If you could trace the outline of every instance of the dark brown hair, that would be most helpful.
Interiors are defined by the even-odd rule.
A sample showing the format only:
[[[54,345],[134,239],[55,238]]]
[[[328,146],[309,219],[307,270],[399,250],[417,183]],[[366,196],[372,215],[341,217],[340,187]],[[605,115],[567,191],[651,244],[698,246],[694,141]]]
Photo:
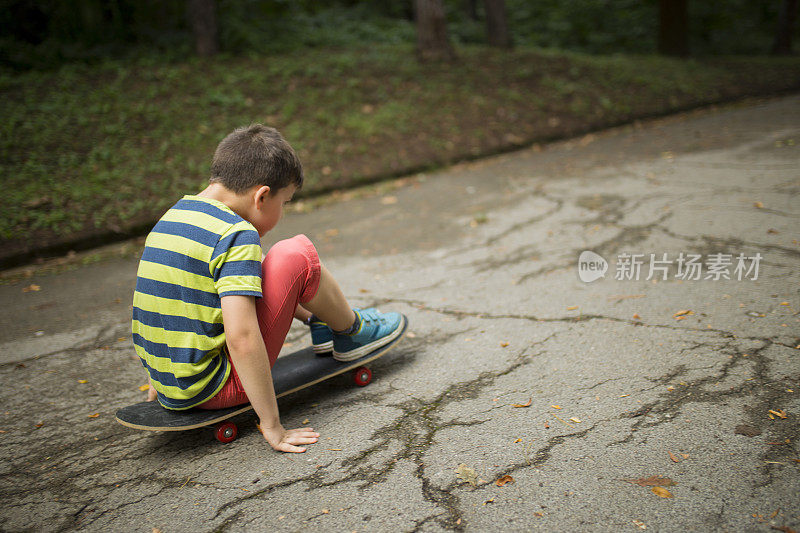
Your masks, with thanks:
[[[270,186],[271,194],[293,183],[299,190],[303,183],[303,172],[301,163],[292,148],[276,129],[259,124],[253,124],[249,126],[238,128],[223,139],[217,147],[212,161],[210,183],[219,183],[237,194],[242,194],[254,186]]]

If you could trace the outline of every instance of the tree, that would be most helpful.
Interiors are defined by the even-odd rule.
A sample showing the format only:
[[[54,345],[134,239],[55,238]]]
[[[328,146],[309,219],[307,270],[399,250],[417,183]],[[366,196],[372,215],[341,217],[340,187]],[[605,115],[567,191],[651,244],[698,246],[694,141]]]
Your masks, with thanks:
[[[663,55],[670,55],[674,56],[685,57],[689,55],[688,38],[688,0],[659,0],[659,22],[658,45],[658,52]]]
[[[454,60],[456,55],[447,35],[443,0],[415,0],[415,9],[417,32],[417,52],[422,60]]]
[[[486,14],[488,42],[492,46],[503,48],[512,48],[512,40],[508,28],[506,12],[505,0],[484,0]]]
[[[783,0],[779,16],[779,21],[775,39],[772,48],[772,55],[791,55],[792,51],[792,45],[791,40],[798,9],[798,0]]]
[[[212,56],[219,52],[219,48],[215,4],[215,0],[187,0],[187,14],[194,38],[195,50],[198,55],[204,57]]]

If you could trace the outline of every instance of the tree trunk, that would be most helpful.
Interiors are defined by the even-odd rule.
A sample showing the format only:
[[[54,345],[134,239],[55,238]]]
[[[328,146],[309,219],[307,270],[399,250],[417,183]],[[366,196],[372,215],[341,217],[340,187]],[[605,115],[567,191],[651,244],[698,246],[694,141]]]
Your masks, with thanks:
[[[663,55],[670,55],[674,56],[685,57],[689,55],[688,38],[688,0],[659,0],[659,19],[658,52]]]
[[[187,14],[194,38],[195,50],[198,56],[207,57],[215,55],[219,50],[215,4],[215,0],[187,0]]]
[[[443,4],[443,0],[415,0],[417,33],[417,52],[422,60],[455,60],[455,52],[448,39]]]
[[[508,28],[506,12],[505,0],[484,0],[486,13],[488,42],[492,46],[503,48],[512,48],[512,41]]]
[[[470,19],[474,21],[479,21],[479,16],[477,8],[477,0],[466,0],[466,7],[467,13]]]
[[[772,50],[772,55],[792,55],[792,35],[798,11],[798,0],[783,0],[779,16],[778,28]]]

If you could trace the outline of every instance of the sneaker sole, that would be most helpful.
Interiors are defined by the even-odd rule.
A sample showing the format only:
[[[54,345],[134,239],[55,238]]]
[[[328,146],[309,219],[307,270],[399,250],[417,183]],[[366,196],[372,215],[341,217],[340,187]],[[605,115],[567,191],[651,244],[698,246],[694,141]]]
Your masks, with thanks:
[[[313,345],[313,349],[314,353],[319,354],[323,354],[330,353],[333,349],[333,341],[329,341],[324,343],[316,345]]]
[[[396,329],[390,334],[363,346],[345,353],[333,352],[333,358],[341,362],[348,362],[362,357],[389,343],[395,339],[404,331],[406,323],[406,319],[404,315],[401,315],[401,321]]]

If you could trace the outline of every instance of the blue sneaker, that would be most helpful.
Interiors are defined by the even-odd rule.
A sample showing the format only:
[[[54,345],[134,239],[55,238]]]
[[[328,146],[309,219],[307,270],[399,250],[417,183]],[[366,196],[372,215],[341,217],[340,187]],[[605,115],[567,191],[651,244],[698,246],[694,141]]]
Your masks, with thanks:
[[[339,361],[352,361],[370,353],[387,344],[399,336],[404,329],[406,322],[404,315],[394,312],[382,313],[372,307],[368,309],[353,309],[360,316],[361,324],[358,332],[352,335],[333,334],[333,357]]]
[[[319,321],[315,321],[310,323],[312,346],[314,353],[318,355],[328,355],[333,349],[333,333],[327,325],[327,323]]]

